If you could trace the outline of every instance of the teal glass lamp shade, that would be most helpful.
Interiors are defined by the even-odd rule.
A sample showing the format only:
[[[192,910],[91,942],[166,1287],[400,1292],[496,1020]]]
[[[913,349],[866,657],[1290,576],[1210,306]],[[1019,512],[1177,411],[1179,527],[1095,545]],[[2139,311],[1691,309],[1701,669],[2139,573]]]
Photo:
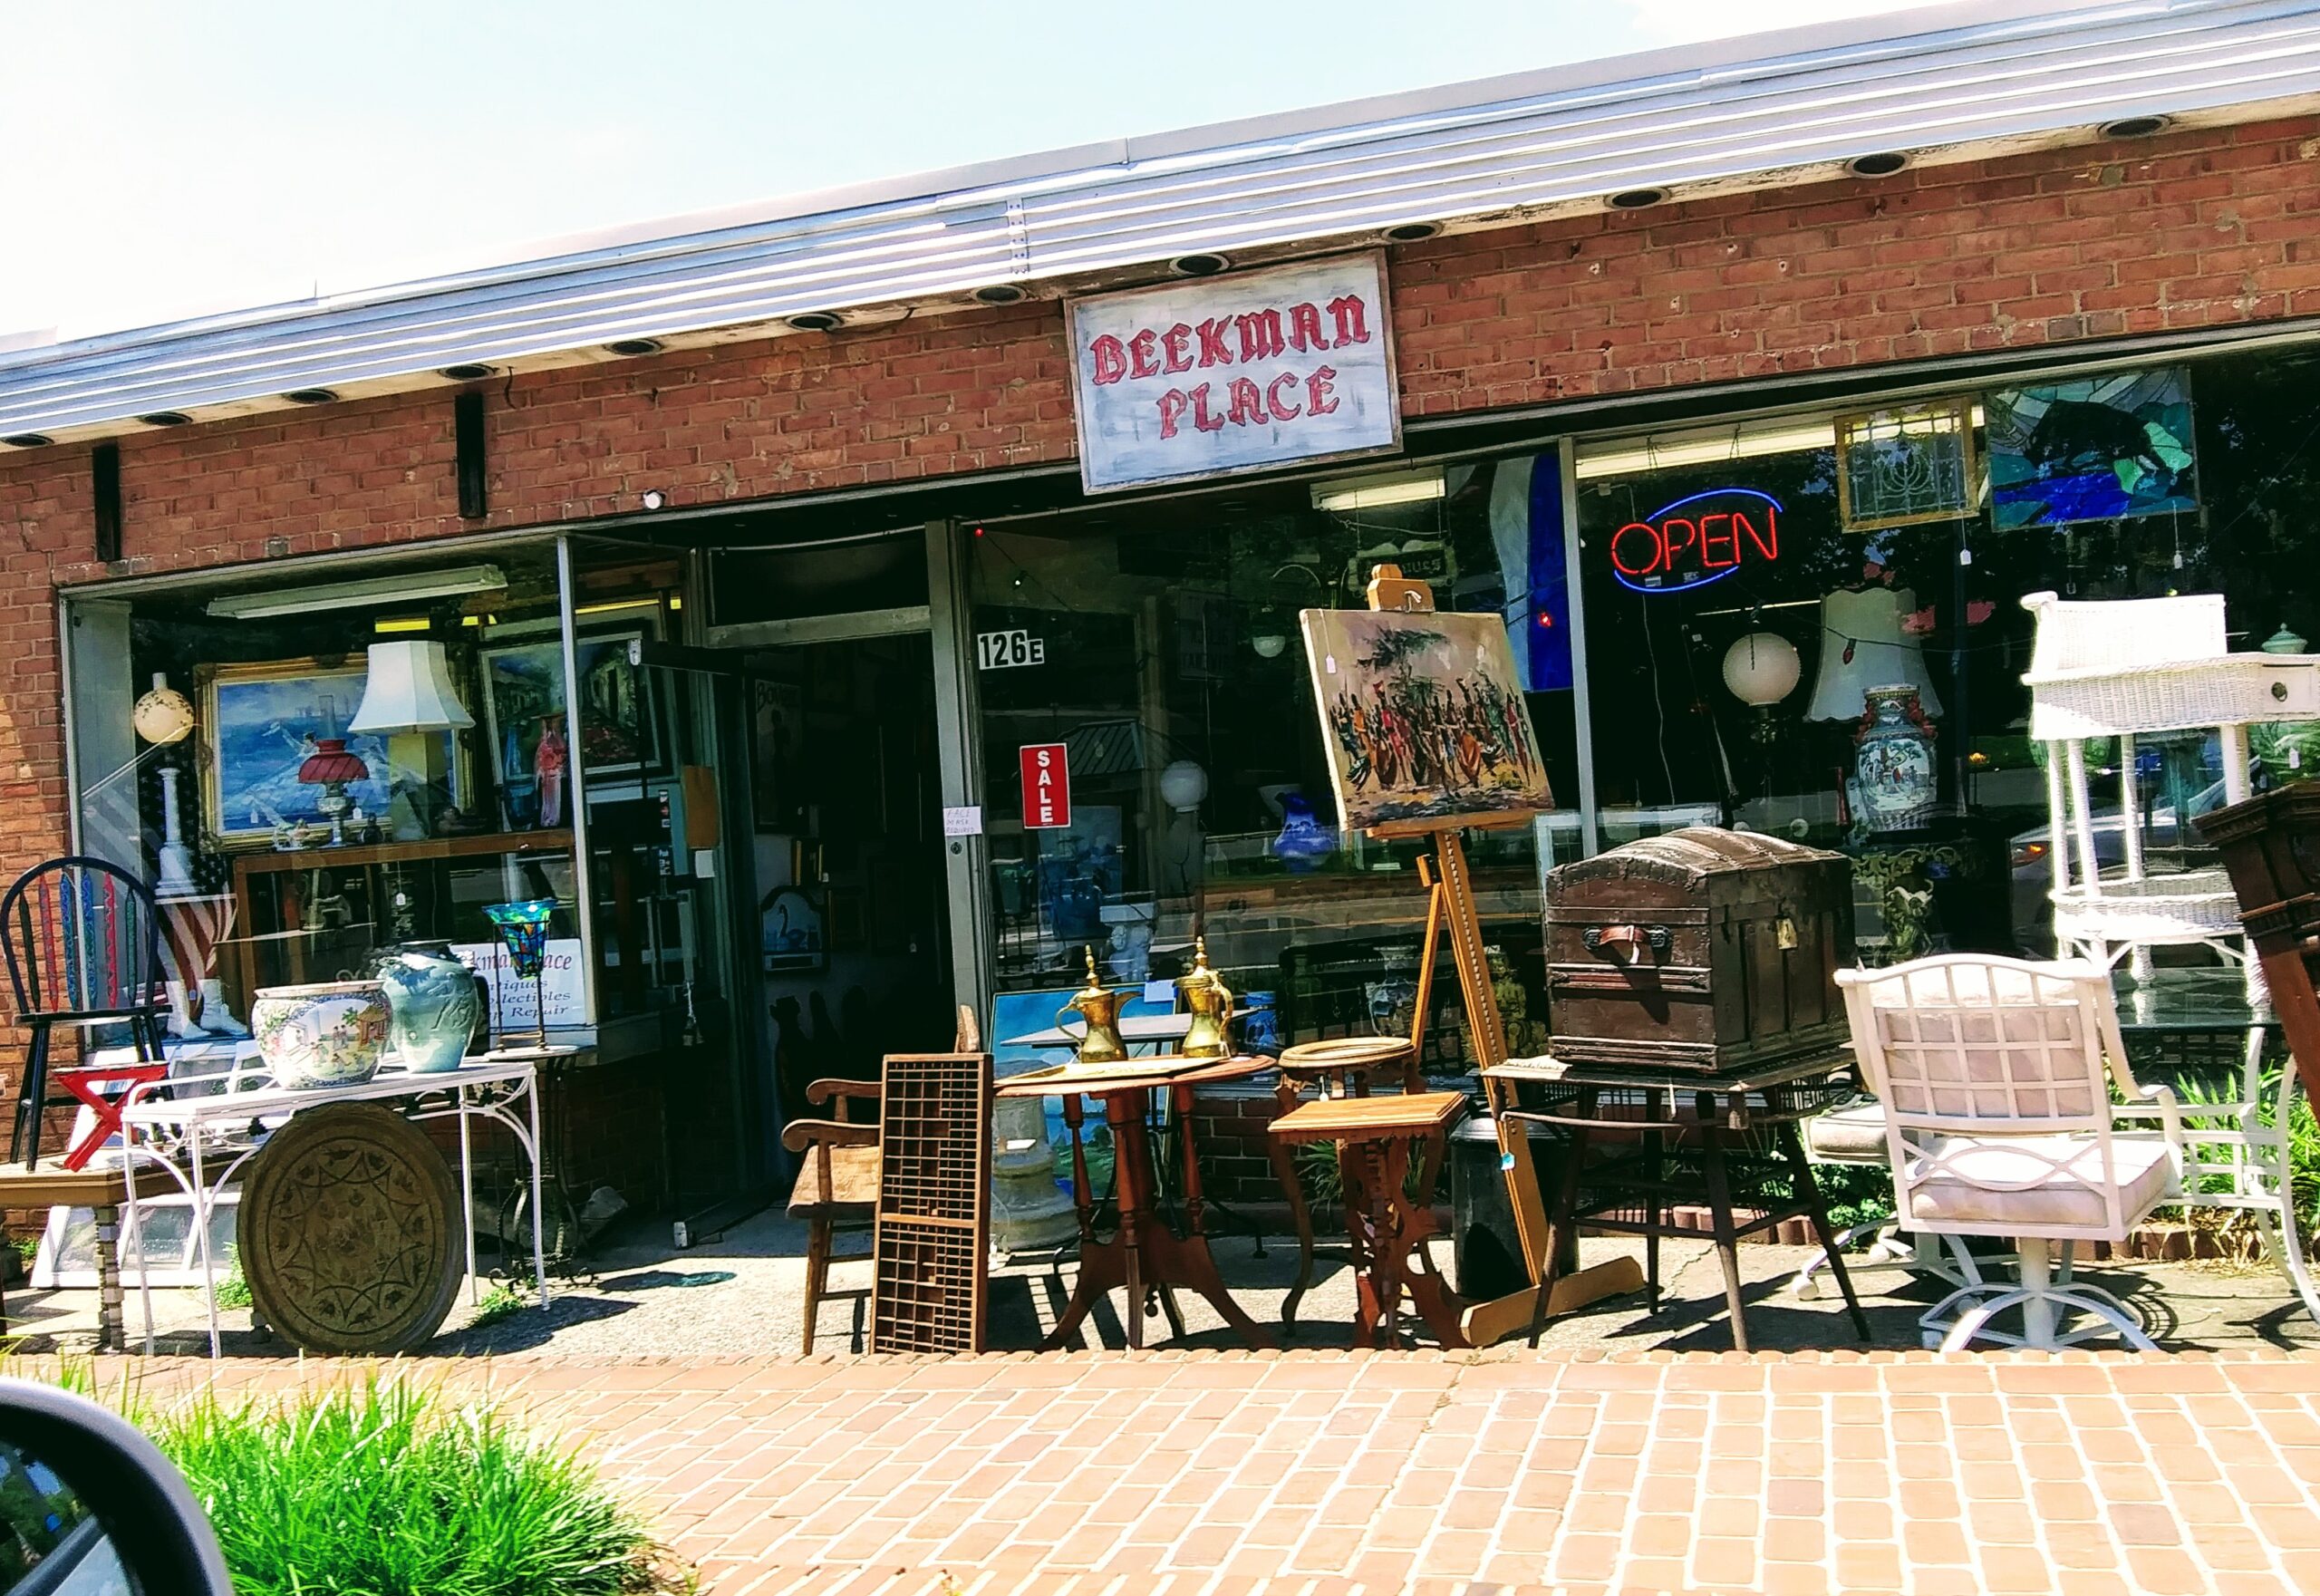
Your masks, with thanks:
[[[514,973],[521,979],[536,979],[543,972],[549,921],[557,903],[553,897],[485,905],[485,909],[508,953]]]

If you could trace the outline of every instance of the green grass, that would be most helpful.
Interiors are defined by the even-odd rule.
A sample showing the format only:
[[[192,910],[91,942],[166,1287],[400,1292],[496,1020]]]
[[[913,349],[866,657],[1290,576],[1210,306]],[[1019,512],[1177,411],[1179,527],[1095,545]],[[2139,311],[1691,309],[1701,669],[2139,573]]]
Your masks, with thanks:
[[[227,1253],[227,1272],[218,1281],[215,1296],[218,1306],[224,1309],[246,1309],[254,1305],[251,1291],[236,1249],[229,1247]]]
[[[691,1591],[691,1580],[671,1577],[644,1523],[579,1457],[520,1434],[490,1402],[459,1402],[410,1379],[374,1378],[364,1384],[301,1391],[286,1397],[227,1402],[207,1391],[172,1407],[152,1408],[128,1388],[111,1396],[184,1472],[212,1521],[239,1596],[597,1596]],[[68,1363],[61,1383],[91,1392],[93,1378]]]
[[[485,1328],[517,1314],[531,1304],[531,1300],[505,1283],[495,1283],[484,1293],[465,1328],[471,1330]]]

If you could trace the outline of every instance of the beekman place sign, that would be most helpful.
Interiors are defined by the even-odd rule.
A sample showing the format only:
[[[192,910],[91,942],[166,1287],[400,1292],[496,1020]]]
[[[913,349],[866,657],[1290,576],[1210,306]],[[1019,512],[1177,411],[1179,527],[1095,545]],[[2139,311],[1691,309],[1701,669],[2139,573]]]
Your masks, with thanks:
[[[1066,313],[1075,359],[1075,401],[1084,488],[1090,493],[1266,469],[1290,463],[1395,451],[1400,448],[1400,418],[1381,255],[1368,253],[1068,301]]]

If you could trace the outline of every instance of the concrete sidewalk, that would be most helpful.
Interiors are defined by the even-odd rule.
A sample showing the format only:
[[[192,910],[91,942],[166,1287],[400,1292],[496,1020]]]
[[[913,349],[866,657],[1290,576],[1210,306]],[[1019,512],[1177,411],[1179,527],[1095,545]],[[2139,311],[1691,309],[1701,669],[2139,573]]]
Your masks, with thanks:
[[[534,1355],[402,1365],[464,1390],[487,1387],[527,1411],[534,1427],[581,1441],[720,1596],[784,1591],[1432,1592],[1706,1591],[1813,1596],[1824,1592],[2191,1592],[2248,1596],[2320,1591],[2320,1356],[2307,1353],[2102,1355],[1527,1353],[1175,1351],[935,1359],[616,1359]],[[342,1378],[357,1364],[106,1360],[102,1378],[143,1368],[150,1393],[208,1378],[241,1390]]]

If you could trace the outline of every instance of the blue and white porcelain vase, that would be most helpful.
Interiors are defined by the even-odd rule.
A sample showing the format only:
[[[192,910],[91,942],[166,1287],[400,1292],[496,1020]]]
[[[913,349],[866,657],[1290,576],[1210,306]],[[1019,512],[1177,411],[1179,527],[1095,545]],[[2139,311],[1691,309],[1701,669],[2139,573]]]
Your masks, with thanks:
[[[1938,791],[1935,750],[1936,734],[1920,704],[1919,689],[1904,683],[1869,688],[1864,694],[1864,713],[1855,737],[1860,821],[1871,834],[1922,828],[1937,806]]]
[[[391,1043],[395,1053],[409,1070],[424,1073],[457,1069],[468,1049],[482,1006],[475,974],[443,942],[411,942],[387,950],[379,956],[375,978],[386,991],[391,1011]]]

